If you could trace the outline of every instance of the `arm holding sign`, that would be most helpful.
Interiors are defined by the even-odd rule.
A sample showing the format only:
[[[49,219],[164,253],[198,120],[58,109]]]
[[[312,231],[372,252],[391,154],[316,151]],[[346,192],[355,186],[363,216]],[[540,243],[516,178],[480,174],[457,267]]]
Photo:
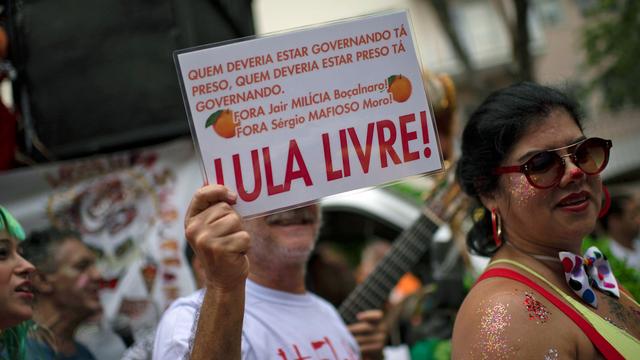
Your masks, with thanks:
[[[382,313],[376,310],[359,315],[358,320],[349,330],[329,303],[306,291],[304,284],[305,264],[316,240],[320,221],[320,211],[316,204],[244,221],[233,208],[237,196],[221,185],[212,185],[201,188],[194,196],[187,212],[185,223],[186,238],[203,265],[206,275],[205,290],[178,300],[164,314],[156,336],[154,354],[155,359],[181,358],[189,352],[192,359],[216,358],[233,359],[247,358],[251,359],[273,353],[289,358],[299,352],[324,356],[334,352],[342,357],[357,357],[361,347],[366,359],[380,359],[385,337],[384,328],[380,326]],[[265,327],[261,324],[284,324],[276,328]],[[250,253],[250,244],[256,242]],[[249,270],[249,258],[251,262],[251,274]]]
[[[250,244],[250,236],[242,227],[241,218],[231,207],[235,202],[237,196],[224,187],[217,185],[211,185],[202,188],[195,194],[188,209],[185,221],[185,231],[188,242],[204,265],[206,276],[205,294],[199,316],[191,354],[191,359],[240,359],[242,329],[244,309],[245,283],[249,270],[249,264],[246,254]]]

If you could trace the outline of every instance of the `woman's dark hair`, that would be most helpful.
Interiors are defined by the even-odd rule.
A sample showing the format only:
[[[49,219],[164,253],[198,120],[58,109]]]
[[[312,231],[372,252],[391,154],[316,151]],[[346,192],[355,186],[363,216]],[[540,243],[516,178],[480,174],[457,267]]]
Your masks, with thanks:
[[[489,194],[498,188],[498,178],[494,172],[514,146],[532,125],[545,120],[554,110],[563,109],[573,118],[582,132],[582,115],[578,105],[573,99],[556,89],[529,82],[523,82],[492,92],[472,114],[462,134],[462,153],[456,169],[456,177],[463,190],[478,201],[481,194]],[[497,249],[492,238],[491,213],[485,209],[474,216],[474,225],[467,237],[467,243],[472,252],[490,257]]]

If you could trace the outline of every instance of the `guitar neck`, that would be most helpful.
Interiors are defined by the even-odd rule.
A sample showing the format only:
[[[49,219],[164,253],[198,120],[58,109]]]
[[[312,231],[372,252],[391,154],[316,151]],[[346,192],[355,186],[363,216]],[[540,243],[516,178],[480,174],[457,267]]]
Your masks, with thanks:
[[[380,309],[387,299],[390,292],[395,286],[401,277],[417,264],[429,247],[431,239],[438,228],[438,224],[426,216],[422,216],[395,239],[391,248],[368,277],[356,287],[339,307],[338,311],[346,323],[352,323],[357,321],[356,314],[362,311],[372,309]]]

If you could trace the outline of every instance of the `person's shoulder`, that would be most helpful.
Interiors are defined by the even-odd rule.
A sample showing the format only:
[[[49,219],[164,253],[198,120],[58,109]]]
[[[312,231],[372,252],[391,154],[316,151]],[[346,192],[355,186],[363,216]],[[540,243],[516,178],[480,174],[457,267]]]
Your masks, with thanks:
[[[46,360],[55,358],[55,354],[53,350],[49,345],[42,341],[30,336],[26,338],[26,359],[41,359]]]
[[[307,294],[313,301],[318,303],[319,304],[324,307],[327,307],[335,309],[335,306],[325,299],[318,295],[312,292],[308,291]]]
[[[308,293],[308,294],[311,298],[318,308],[325,312],[333,314],[337,316],[339,316],[338,311],[334,305],[325,299],[313,293],[309,292]]]
[[[507,314],[513,313],[515,309],[520,309],[523,298],[528,294],[530,297],[532,290],[525,285],[510,279],[504,278],[489,278],[475,284],[465,299],[460,309],[458,317],[462,316],[471,315],[471,319],[478,319],[479,309],[492,309]],[[522,312],[517,312],[517,316],[521,318]]]
[[[201,289],[187,296],[176,299],[167,309],[164,313],[158,325],[153,346],[154,359],[160,359],[179,358],[188,351],[189,341],[195,321],[199,313],[205,291]]]
[[[560,354],[569,355],[575,348],[575,340],[571,331],[566,331],[566,318],[544,297],[523,284],[506,278],[490,278],[477,283],[472,289],[463,303],[458,313],[454,327],[453,340],[453,354],[455,358],[473,358],[482,354],[498,358],[506,355],[511,358],[546,357],[546,350],[553,349]]]
[[[174,326],[176,323],[181,322],[191,323],[196,315],[198,313],[202,303],[205,290],[201,289],[187,296],[176,299],[165,311],[160,322],[160,325],[168,324],[170,326]]]
[[[76,341],[75,340],[76,352],[76,359],[81,360],[95,360],[95,356],[93,354],[87,347],[80,343]]]
[[[512,279],[503,277],[490,277],[477,282],[472,288],[466,299],[473,299],[477,298],[479,300],[491,298],[491,299],[504,301],[512,299],[517,292],[513,290],[522,291],[531,289],[528,286]]]
[[[189,307],[196,308],[200,307],[202,303],[204,295],[205,289],[200,289],[188,295],[178,298],[171,303],[167,310],[175,308]]]

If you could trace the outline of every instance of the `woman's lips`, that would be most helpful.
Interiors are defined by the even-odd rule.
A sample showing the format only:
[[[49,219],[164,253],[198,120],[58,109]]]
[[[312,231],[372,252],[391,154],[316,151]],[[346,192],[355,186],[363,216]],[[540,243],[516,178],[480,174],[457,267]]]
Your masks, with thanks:
[[[33,289],[31,283],[28,281],[21,284],[15,288],[15,292],[22,298],[29,299],[27,300],[32,300],[34,297]]]
[[[590,196],[588,192],[584,191],[577,193],[573,193],[561,199],[557,206],[562,210],[572,212],[579,212],[583,211],[588,207],[589,203]]]
[[[31,292],[21,291],[17,291],[18,296],[24,299],[31,301],[34,299],[34,294]]]

